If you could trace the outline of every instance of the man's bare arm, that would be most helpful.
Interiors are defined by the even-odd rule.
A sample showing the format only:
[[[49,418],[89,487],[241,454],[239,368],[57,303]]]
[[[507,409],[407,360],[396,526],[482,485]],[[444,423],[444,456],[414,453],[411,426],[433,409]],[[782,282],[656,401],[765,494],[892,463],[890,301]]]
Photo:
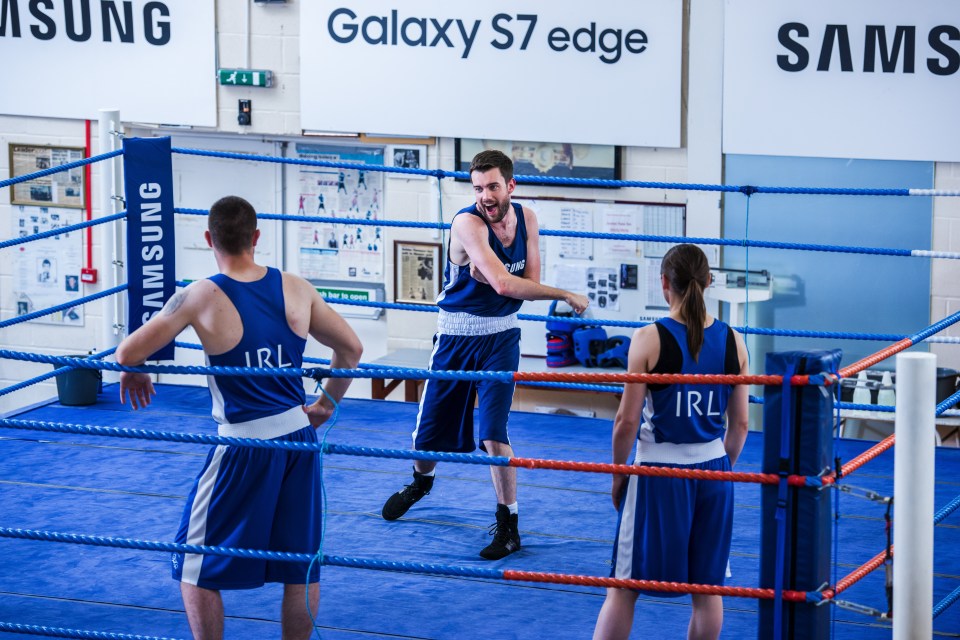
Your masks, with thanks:
[[[193,305],[189,304],[192,289],[189,287],[176,293],[168,300],[163,309],[133,333],[123,340],[117,349],[115,357],[119,364],[127,366],[137,366],[144,363],[149,356],[172,341],[184,329],[192,323],[194,314]]]
[[[453,231],[464,248],[473,268],[479,270],[485,280],[499,295],[524,300],[564,300],[579,314],[589,305],[588,299],[584,296],[513,275],[509,273],[488,244],[486,225],[474,216],[458,216],[453,222]]]

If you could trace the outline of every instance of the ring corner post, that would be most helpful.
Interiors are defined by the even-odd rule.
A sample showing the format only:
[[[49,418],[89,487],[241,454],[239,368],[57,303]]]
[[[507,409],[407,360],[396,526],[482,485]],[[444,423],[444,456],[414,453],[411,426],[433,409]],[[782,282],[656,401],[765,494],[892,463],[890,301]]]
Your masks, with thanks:
[[[933,632],[933,577],[934,517],[936,378],[936,355],[928,353],[911,352],[898,354],[896,358],[897,399],[895,417],[896,444],[894,450],[894,547],[893,640],[908,640],[931,637]]]
[[[120,221],[114,221],[100,227],[101,251],[100,262],[104,288],[114,288],[124,281],[119,253],[122,249],[121,226]],[[105,217],[118,213],[121,208],[118,204],[117,196],[121,195],[122,183],[122,158],[116,157],[101,163],[100,170],[100,216]],[[124,321],[122,300],[116,295],[103,302],[103,322],[100,350],[104,351],[115,347],[119,344],[121,327]],[[117,134],[122,128],[119,109],[100,109],[98,120],[99,150],[101,154],[115,151],[120,148],[120,140]],[[118,374],[104,370],[104,382],[114,382],[119,379]]]
[[[761,489],[761,552],[760,587],[776,590],[777,600],[760,600],[758,638],[779,640],[829,637],[830,609],[807,602],[785,602],[778,597],[782,590],[814,592],[830,580],[832,540],[831,517],[832,493],[805,487],[790,487],[785,483],[789,475],[818,476],[833,465],[832,445],[834,393],[830,386],[791,386],[787,383],[764,388],[764,435],[762,472],[779,475],[782,481],[777,485],[763,485]],[[841,358],[840,350],[769,353],[766,360],[766,374],[783,376],[825,374],[837,371]]]

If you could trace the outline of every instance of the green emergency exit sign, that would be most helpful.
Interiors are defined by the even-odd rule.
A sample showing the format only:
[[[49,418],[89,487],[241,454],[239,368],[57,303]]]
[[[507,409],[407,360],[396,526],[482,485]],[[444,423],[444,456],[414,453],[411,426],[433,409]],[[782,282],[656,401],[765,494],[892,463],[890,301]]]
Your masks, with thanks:
[[[266,70],[236,69],[218,69],[219,85],[236,86],[272,87],[273,83],[273,76],[272,71]]]

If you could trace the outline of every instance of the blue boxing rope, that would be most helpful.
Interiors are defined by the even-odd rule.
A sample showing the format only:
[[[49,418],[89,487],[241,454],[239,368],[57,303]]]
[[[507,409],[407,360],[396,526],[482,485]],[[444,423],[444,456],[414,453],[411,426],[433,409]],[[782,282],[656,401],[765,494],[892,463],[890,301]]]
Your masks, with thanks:
[[[934,525],[939,524],[948,516],[959,508],[960,508],[960,494],[934,515]]]
[[[422,379],[422,373],[429,373],[431,377],[444,380],[459,380],[513,382],[513,372],[503,371],[486,372],[480,371],[475,372],[409,369],[401,368],[392,369],[374,368],[365,369],[283,368],[237,367],[180,365],[155,365],[125,366],[112,362],[103,362],[88,360],[79,360],[75,357],[47,355],[0,349],[0,358],[81,368],[123,372],[237,376],[307,377],[364,378],[389,378],[404,377],[412,379]]]
[[[159,551],[266,560],[280,562],[308,563],[315,554],[249,549],[229,547],[175,543],[103,536],[95,536],[70,533],[0,527],[0,537],[128,549],[147,551]],[[504,579],[504,571],[500,569],[487,569],[444,565],[428,563],[402,562],[325,555],[320,560],[322,565],[424,574],[495,579]]]
[[[960,320],[960,315],[953,314],[919,333],[911,335],[901,334],[775,329],[742,326],[733,328],[745,334],[826,339],[843,339],[872,341],[895,342],[908,338],[913,339],[914,343],[923,341],[934,343],[960,343],[960,338],[942,337],[932,335]],[[364,301],[350,300],[333,297],[323,297],[325,301],[330,304],[423,312],[437,312],[439,307],[432,305],[417,305],[376,301]],[[628,328],[638,328],[649,325],[650,321],[634,321],[571,317],[564,317],[564,322],[580,325],[595,325]],[[526,314],[518,314],[518,319],[523,321],[544,322],[555,320],[556,316],[549,316]],[[178,286],[184,287],[191,283],[186,281],[177,281]],[[6,325],[0,322],[0,328]]]
[[[321,452],[325,454],[338,454],[359,457],[447,462],[486,466],[510,466],[510,457],[465,453],[419,451],[408,449],[396,449],[378,448],[322,442],[316,443],[233,437],[195,433],[172,432],[43,421],[27,420],[12,418],[0,418],[0,428],[22,429],[33,431],[73,434],[195,444],[232,446],[304,452]],[[935,514],[933,524],[939,524],[960,507],[960,494]],[[818,483],[811,486],[822,486]]]
[[[70,366],[64,366],[55,369],[52,371],[6,387],[0,390],[0,396],[6,395],[44,381],[62,374],[76,369],[76,367]],[[117,348],[114,347],[101,352],[89,355],[87,359],[94,359],[99,360],[113,354]]]
[[[47,432],[63,433],[198,444],[232,446],[305,452],[316,452],[378,458],[448,462],[488,466],[510,466],[510,457],[450,452],[437,452],[364,447],[326,443],[321,448],[321,443],[254,439],[194,433],[171,432],[42,421],[25,420],[10,418],[0,418],[0,427]]]
[[[740,326],[732,327],[741,333],[759,335],[827,339],[844,339],[870,341],[895,342],[911,336],[904,334],[896,334],[779,329]],[[354,306],[424,312],[437,312],[439,307],[432,305],[418,305],[372,301],[350,300],[332,297],[323,297],[327,303]],[[639,328],[652,323],[648,321],[631,321],[589,318],[564,317],[563,321],[569,324],[584,325],[593,325],[628,328]],[[549,316],[526,314],[518,314],[518,319],[523,321],[540,322],[555,320],[556,316]],[[960,338],[941,338],[932,336],[923,340],[930,342],[960,342]]]
[[[308,554],[174,543],[122,538],[0,527],[0,537],[130,549],[148,551],[158,551],[200,554],[286,562],[309,562],[316,558],[316,554]],[[428,563],[402,562],[323,555],[319,559],[321,565],[433,575],[494,579],[505,579],[504,570],[453,566]],[[960,587],[932,610],[935,617],[960,597]]]
[[[0,188],[11,186],[19,183],[28,182],[39,178],[92,164],[118,156],[123,154],[123,150],[120,149],[72,162],[59,165],[31,173],[13,177],[6,180],[0,180]]]
[[[526,184],[566,185],[601,187],[624,187],[633,188],[741,193],[748,196],[754,193],[806,195],[896,196],[960,196],[960,190],[942,190],[899,188],[835,188],[732,185],[594,179],[562,177],[516,175],[516,182]],[[439,169],[416,169],[351,162],[333,162],[292,158],[173,147],[172,153],[259,162],[383,172],[388,173],[470,180],[469,171],[447,171]]]
[[[520,382],[515,379],[518,372],[510,371],[484,371],[432,370],[402,367],[353,369],[331,368],[275,368],[178,365],[152,365],[124,366],[116,363],[87,360],[79,360],[74,357],[46,355],[0,349],[0,358],[40,363],[67,365],[77,368],[140,373],[169,373],[199,375],[284,377],[390,379],[407,379],[420,380],[427,379],[465,381],[492,381],[506,383]],[[806,376],[804,381],[798,381],[794,384],[822,386],[834,384],[833,378],[818,374]],[[581,376],[590,374],[578,373],[548,372],[561,380],[566,377],[576,380]],[[591,374],[599,377],[608,375],[619,376],[632,375],[625,372],[611,373],[610,372]]]
[[[960,586],[958,586],[946,597],[939,603],[933,607],[933,617],[936,618],[954,603],[958,600],[960,600]]]
[[[654,235],[648,234],[631,234],[561,230],[542,228],[539,232],[541,236],[584,238],[591,239],[648,242],[687,243],[743,248],[760,248],[902,257],[919,257],[953,259],[960,259],[960,252],[920,250],[883,247],[867,247],[848,245],[834,245],[755,240],[749,239],[749,233],[744,239]],[[426,222],[342,217],[304,216],[291,214],[257,213],[258,219],[326,224],[348,224],[360,226],[371,226],[441,230],[449,230],[450,225],[442,222]],[[185,215],[208,215],[208,209],[176,207],[175,213]]]
[[[76,300],[22,315],[13,317],[7,320],[0,322],[0,329],[46,316],[58,311],[62,311],[124,291],[128,288],[126,283],[121,285],[86,296],[80,298]]]
[[[85,221],[75,224],[8,240],[0,242],[0,249],[2,249],[34,241],[65,234],[76,230],[80,230],[106,223],[123,219],[127,216],[127,212],[123,211],[118,213],[103,217]]]
[[[519,381],[517,385],[542,388],[558,388],[585,391],[622,393],[623,385],[615,383],[601,384],[551,382]],[[393,365],[365,363],[359,363],[358,368],[363,369],[375,369],[404,370],[404,367]],[[306,363],[327,365],[331,363],[330,359],[304,357],[302,361]],[[176,341],[175,346],[195,350],[202,350],[202,345]],[[429,372],[425,368],[423,372]],[[0,390],[0,396],[4,392]]]
[[[180,640],[175,638],[149,636],[111,632],[105,632],[36,625],[26,625],[0,621],[0,631],[7,632],[14,632],[31,635],[50,636],[68,638],[76,638],[92,640]]]

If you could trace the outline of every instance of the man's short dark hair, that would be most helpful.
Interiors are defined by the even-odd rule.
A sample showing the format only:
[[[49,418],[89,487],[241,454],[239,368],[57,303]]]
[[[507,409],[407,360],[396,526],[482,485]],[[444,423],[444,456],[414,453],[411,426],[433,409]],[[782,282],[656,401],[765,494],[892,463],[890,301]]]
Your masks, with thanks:
[[[256,211],[251,204],[243,198],[235,196],[227,196],[217,201],[211,206],[208,218],[208,226],[214,247],[223,253],[229,255],[239,255],[248,251],[252,248],[254,235],[257,227]]]
[[[499,169],[507,184],[513,179],[513,162],[510,157],[498,150],[490,150],[485,150],[475,155],[471,163],[470,170],[471,175],[475,171],[485,172],[495,168]]]

